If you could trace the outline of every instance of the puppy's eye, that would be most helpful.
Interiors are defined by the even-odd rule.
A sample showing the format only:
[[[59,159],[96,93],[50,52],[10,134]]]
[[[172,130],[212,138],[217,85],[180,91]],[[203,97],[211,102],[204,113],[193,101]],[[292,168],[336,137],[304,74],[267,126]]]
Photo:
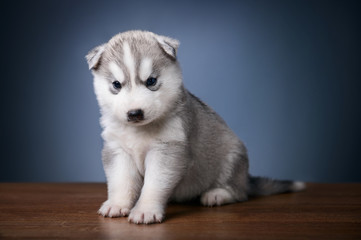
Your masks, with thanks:
[[[115,81],[113,82],[112,83],[113,87],[118,90],[121,89],[121,83],[119,81]]]
[[[157,82],[157,78],[151,77],[149,77],[146,82],[146,86],[148,87],[153,86],[155,86]]]

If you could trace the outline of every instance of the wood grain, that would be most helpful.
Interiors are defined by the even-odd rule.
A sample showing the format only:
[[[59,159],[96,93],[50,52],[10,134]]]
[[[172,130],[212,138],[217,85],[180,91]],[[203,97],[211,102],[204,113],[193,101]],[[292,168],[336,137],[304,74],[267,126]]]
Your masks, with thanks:
[[[141,238],[150,239],[293,239],[361,239],[361,184],[323,184],[309,183],[306,191],[298,193],[286,194],[251,199],[247,202],[212,208],[202,207],[198,203],[178,204],[170,204],[167,210],[167,215],[164,223],[151,225],[137,225],[128,223],[126,218],[103,218],[96,213],[100,205],[106,198],[106,185],[98,183],[0,183],[0,239],[137,239]]]

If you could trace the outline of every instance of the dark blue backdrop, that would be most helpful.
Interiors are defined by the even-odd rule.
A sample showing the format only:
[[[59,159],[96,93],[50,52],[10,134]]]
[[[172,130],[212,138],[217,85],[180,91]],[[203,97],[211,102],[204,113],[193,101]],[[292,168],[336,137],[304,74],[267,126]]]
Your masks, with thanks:
[[[212,106],[247,145],[250,157],[251,174],[310,181],[361,181],[360,166],[360,112],[361,48],[360,7],[357,1],[155,1],[57,1],[1,1],[1,152],[0,181],[105,181],[101,160],[101,145],[98,106],[93,92],[92,78],[84,57],[91,48],[104,42],[118,32],[135,29],[143,29],[180,39],[179,59],[184,72],[185,85],[196,95]]]

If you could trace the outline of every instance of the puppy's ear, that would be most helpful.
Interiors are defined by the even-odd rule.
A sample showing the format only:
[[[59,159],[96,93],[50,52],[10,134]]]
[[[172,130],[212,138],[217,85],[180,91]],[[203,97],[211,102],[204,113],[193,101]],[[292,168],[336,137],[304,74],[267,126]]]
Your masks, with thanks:
[[[101,44],[103,45],[98,46],[93,49],[87,54],[85,58],[86,58],[89,68],[90,69],[95,69],[99,63],[100,58],[105,49],[106,44]]]
[[[156,39],[163,50],[170,56],[174,59],[176,59],[177,50],[180,44],[178,40],[163,36],[159,36],[157,35]]]

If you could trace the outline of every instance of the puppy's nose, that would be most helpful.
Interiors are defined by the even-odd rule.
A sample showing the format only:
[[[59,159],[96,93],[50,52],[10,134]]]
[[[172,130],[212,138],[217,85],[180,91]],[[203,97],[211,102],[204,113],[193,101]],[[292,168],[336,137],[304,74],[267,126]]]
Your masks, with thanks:
[[[138,122],[144,120],[144,112],[140,109],[134,109],[136,110],[132,110],[128,111],[127,116],[128,114],[128,122]]]

